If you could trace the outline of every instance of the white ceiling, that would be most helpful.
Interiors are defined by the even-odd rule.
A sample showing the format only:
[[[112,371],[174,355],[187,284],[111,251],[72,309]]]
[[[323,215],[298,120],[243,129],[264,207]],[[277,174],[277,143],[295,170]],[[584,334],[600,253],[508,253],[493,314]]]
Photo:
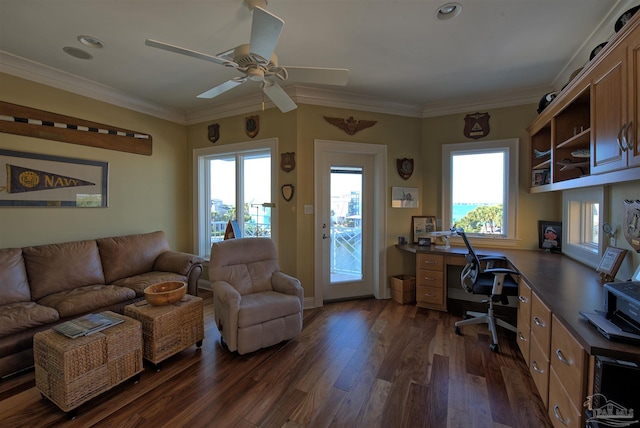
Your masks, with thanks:
[[[457,0],[464,7],[460,17],[441,23],[433,15],[448,0],[269,0],[267,9],[286,22],[276,50],[281,65],[346,68],[350,70],[347,87],[282,84],[296,101],[422,116],[482,106],[510,105],[536,101],[546,92],[563,86],[572,72],[586,63],[592,48],[614,35],[614,23],[622,12],[638,4],[638,0]],[[210,116],[237,113],[239,107],[253,108],[263,99],[257,82],[246,83],[212,100],[196,99],[196,95],[239,74],[224,66],[145,46],[146,37],[214,55],[249,41],[251,14],[242,0],[0,0],[0,70],[97,98],[108,99],[175,120],[189,123]],[[107,47],[101,50],[86,48],[75,38],[85,34],[100,39]],[[84,49],[94,56],[91,60],[77,59],[62,52],[65,46]]]

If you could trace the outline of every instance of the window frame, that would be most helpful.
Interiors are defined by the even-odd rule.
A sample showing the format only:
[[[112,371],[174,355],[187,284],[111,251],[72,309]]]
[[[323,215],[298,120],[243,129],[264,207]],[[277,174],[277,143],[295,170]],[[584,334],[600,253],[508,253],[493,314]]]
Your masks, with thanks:
[[[442,148],[442,178],[443,182],[442,230],[449,230],[452,226],[451,222],[452,210],[452,174],[453,154],[480,154],[499,150],[505,152],[508,157],[505,165],[504,196],[506,215],[506,226],[501,234],[483,234],[475,233],[470,236],[482,239],[493,239],[500,242],[515,241],[517,228],[517,215],[519,180],[519,138],[444,144]]]
[[[271,204],[271,238],[277,246],[278,220],[275,201],[277,200],[277,189],[276,185],[277,169],[276,157],[278,142],[276,138],[230,144],[219,146],[201,148],[193,150],[193,195],[194,211],[193,222],[194,226],[193,239],[194,254],[208,259],[211,249],[208,240],[211,216],[210,200],[204,198],[210,198],[210,178],[207,164],[210,157],[234,156],[237,160],[238,156],[249,155],[256,152],[269,151],[271,158]],[[236,170],[236,187],[241,187],[243,182],[243,172],[240,165]],[[243,215],[244,204],[240,203],[237,209],[237,215]],[[242,192],[236,192],[236,205],[242,197]]]
[[[602,255],[609,244],[604,234],[599,232],[597,251],[591,251],[587,248],[594,246],[573,243],[571,238],[572,234],[581,235],[587,226],[591,219],[587,220],[584,215],[584,205],[588,203],[599,203],[599,230],[608,217],[609,197],[608,187],[604,186],[594,186],[592,187],[566,190],[562,192],[563,228],[563,247],[562,252],[566,255],[591,267],[596,268],[601,260]],[[578,212],[571,215],[570,210],[570,204],[575,203],[581,204]]]

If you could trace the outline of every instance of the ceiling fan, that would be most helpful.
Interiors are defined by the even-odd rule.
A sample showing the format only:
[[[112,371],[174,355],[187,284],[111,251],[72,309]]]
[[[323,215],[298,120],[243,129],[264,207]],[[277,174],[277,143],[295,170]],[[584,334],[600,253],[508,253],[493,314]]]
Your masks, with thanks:
[[[285,22],[280,18],[266,10],[266,0],[246,0],[249,10],[253,12],[250,40],[250,44],[243,44],[214,56],[151,39],[146,39],[145,44],[149,46],[231,67],[241,72],[242,76],[233,78],[200,94],[197,98],[213,98],[248,81],[260,82],[262,90],[282,112],[288,112],[298,107],[277,82],[278,80],[285,81],[290,79],[295,82],[334,85],[347,85],[348,69],[331,68],[279,66],[277,56],[274,52]]]

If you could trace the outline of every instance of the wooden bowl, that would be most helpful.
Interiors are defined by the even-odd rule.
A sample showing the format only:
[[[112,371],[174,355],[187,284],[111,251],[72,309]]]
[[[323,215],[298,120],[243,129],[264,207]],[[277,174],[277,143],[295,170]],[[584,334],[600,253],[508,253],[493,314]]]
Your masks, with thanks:
[[[166,305],[174,303],[182,299],[186,292],[187,286],[186,282],[176,281],[170,281],[152,285],[144,289],[145,298],[150,305],[159,306]]]

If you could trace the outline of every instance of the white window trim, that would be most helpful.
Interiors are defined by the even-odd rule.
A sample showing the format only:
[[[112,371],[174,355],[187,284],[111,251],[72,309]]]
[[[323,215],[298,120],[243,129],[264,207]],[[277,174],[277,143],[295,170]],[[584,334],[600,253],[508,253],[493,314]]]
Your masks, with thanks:
[[[592,187],[568,190],[563,191],[563,221],[562,252],[572,258],[594,268],[598,266],[604,251],[609,244],[608,239],[604,233],[600,233],[598,243],[598,252],[589,251],[580,245],[571,244],[568,239],[570,232],[583,229],[582,216],[576,216],[580,218],[580,224],[572,224],[572,219],[569,218],[569,204],[572,202],[593,202],[599,204],[599,227],[601,228],[608,217],[608,189],[605,185]]]
[[[207,157],[228,154],[233,155],[237,153],[263,150],[267,149],[271,151],[271,202],[275,203],[277,199],[276,181],[277,173],[276,155],[278,142],[278,138],[270,138],[261,140],[194,149],[193,154],[193,203],[195,208],[193,218],[193,243],[193,253],[204,257],[210,250],[208,242],[203,237],[207,236],[209,226],[206,223],[205,209],[210,209],[209,201],[205,202],[206,195],[210,194],[209,183],[209,178],[205,176],[205,163]],[[277,206],[273,206],[271,213],[271,238],[278,247],[278,226]]]
[[[452,198],[451,191],[451,184],[452,154],[459,152],[480,152],[496,149],[507,149],[508,157],[505,174],[508,178],[505,182],[507,188],[505,197],[507,213],[507,220],[506,235],[485,235],[474,237],[480,240],[491,240],[494,246],[512,246],[516,244],[517,219],[518,183],[519,171],[518,167],[519,159],[519,138],[448,144],[442,146],[442,175],[443,195],[442,218],[442,230],[448,230],[452,227],[450,223]]]

